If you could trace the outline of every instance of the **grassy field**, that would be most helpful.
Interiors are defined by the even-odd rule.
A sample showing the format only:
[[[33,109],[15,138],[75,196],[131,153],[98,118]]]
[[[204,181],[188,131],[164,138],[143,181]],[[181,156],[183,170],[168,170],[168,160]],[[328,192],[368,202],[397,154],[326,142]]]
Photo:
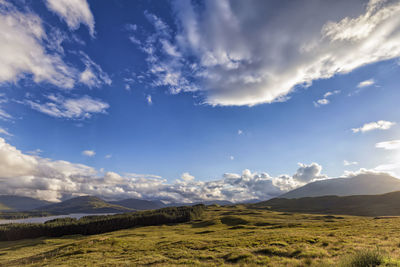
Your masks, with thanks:
[[[90,236],[68,236],[61,238],[45,238],[7,242],[0,242],[0,266],[123,266],[152,265],[157,266],[176,265],[219,266],[223,265],[300,266],[367,266],[363,261],[379,263],[383,266],[400,266],[400,218],[380,218],[344,216],[296,214],[250,209],[243,206],[221,207],[211,206],[205,211],[202,219],[183,224],[143,227]]]

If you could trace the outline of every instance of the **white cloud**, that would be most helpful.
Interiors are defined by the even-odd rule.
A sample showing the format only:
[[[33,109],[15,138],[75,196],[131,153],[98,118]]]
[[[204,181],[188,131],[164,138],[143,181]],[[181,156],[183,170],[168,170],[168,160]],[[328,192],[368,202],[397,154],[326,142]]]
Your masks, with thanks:
[[[234,160],[235,159],[234,156],[231,155],[229,158],[231,159],[229,160]]]
[[[378,1],[372,0],[365,6],[360,2],[351,1],[331,2],[322,1],[285,3],[285,8],[276,9],[277,3],[259,1],[247,2],[223,1],[205,1],[203,5],[197,5],[189,1],[173,1],[173,7],[177,15],[178,32],[173,36],[168,26],[155,16],[147,13],[148,18],[154,25],[156,33],[148,38],[146,44],[150,72],[155,76],[153,85],[168,87],[171,93],[194,91],[201,91],[206,103],[213,105],[252,105],[282,101],[297,87],[308,87],[315,80],[329,78],[337,74],[348,73],[359,67],[379,61],[400,57],[400,35],[399,30],[400,3],[396,1]],[[277,14],[272,11],[280,10]],[[291,10],[297,10],[295,14]]]
[[[400,149],[400,140],[390,140],[392,141],[387,141],[376,143],[376,148],[381,148],[387,150],[393,150]]]
[[[238,131],[238,135],[242,135],[243,133],[243,132],[240,128]]]
[[[327,99],[320,99],[315,102],[313,102],[315,107],[318,107],[322,105],[326,105],[330,103],[331,102]]]
[[[325,93],[323,97],[325,98],[323,98],[318,100],[314,102],[313,102],[315,107],[318,107],[322,105],[326,105],[330,103],[330,100],[327,98],[333,96],[333,95],[338,94],[342,91],[339,90],[334,90],[336,91],[329,91]]]
[[[113,172],[98,171],[91,167],[60,160],[56,161],[38,156],[25,154],[13,146],[7,143],[4,139],[0,138],[0,194],[10,194],[28,196],[54,201],[58,201],[68,197],[83,195],[97,195],[109,199],[133,198],[154,199],[172,202],[189,202],[215,200],[228,200],[237,202],[255,199],[261,200],[278,196],[283,193],[302,185],[307,181],[324,178],[325,176],[320,174],[322,168],[316,163],[309,165],[300,164],[299,169],[294,176],[284,175],[273,177],[264,172],[260,173],[244,170],[242,174],[226,173],[219,179],[208,181],[196,181],[192,175],[185,173],[174,183],[169,183],[164,179],[156,175],[127,173],[128,174],[120,174]]]
[[[94,21],[93,14],[91,13],[89,5],[86,0],[47,0],[46,4],[49,10],[50,10],[57,14],[60,18],[66,22],[68,26],[71,30],[75,30],[79,28],[80,24],[85,24],[89,29],[90,35],[94,38],[95,31],[94,26],[95,22]]]
[[[14,136],[6,130],[2,128],[0,128],[0,134],[8,136]]]
[[[104,158],[108,159],[112,158],[112,155],[110,154],[108,154],[104,156],[106,157]]]
[[[189,174],[191,173],[186,172],[181,175],[181,179],[186,182],[192,181],[196,178],[193,176]]]
[[[106,111],[109,107],[109,104],[93,98],[89,96],[85,96],[78,98],[65,98],[59,95],[50,95],[46,97],[50,100],[50,102],[42,103],[35,102],[31,100],[25,100],[24,104],[25,103],[34,109],[45,114],[55,117],[59,118],[78,119],[83,119],[90,118],[93,114],[98,113],[106,113]]]
[[[45,31],[41,19],[36,15],[27,11],[23,13],[19,11],[12,5],[0,0],[0,83],[9,82],[16,82],[27,75],[31,75],[35,83],[44,81],[63,88],[72,88],[74,85],[74,77],[77,71],[64,63],[61,56],[57,53],[49,53],[46,48],[46,43],[50,43],[49,46],[54,48]]]
[[[376,82],[372,79],[368,79],[370,80],[366,80],[361,82],[357,85],[358,88],[362,88],[370,86],[374,84]]]
[[[82,150],[82,155],[90,157],[92,157],[96,155],[95,151],[91,150],[84,150],[83,152]]]
[[[315,180],[327,178],[327,176],[321,174],[322,168],[322,166],[314,162],[309,165],[303,164],[304,163],[299,163],[299,167],[297,171],[293,176],[293,179],[298,181],[300,182],[307,183]]]
[[[352,128],[353,133],[364,132],[375,130],[387,130],[389,129],[397,123],[394,122],[393,122],[381,120],[380,121],[367,123],[362,126],[358,128]]]
[[[152,100],[152,96],[151,95],[147,95],[146,98],[147,103],[150,105],[153,103]]]
[[[324,98],[328,98],[328,97],[333,95],[338,94],[342,91],[339,90],[334,90],[336,91],[329,91],[324,94]]]
[[[358,162],[354,161],[350,161],[344,160],[343,163],[344,166],[358,165]]]

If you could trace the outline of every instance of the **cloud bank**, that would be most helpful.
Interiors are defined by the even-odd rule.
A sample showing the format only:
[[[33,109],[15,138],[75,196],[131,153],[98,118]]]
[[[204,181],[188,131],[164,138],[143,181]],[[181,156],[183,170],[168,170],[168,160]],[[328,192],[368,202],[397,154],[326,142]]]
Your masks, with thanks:
[[[0,138],[0,194],[13,194],[34,197],[51,201],[59,201],[69,197],[83,195],[97,195],[108,199],[137,198],[168,201],[169,202],[191,202],[213,200],[226,200],[237,202],[252,200],[262,200],[277,196],[313,180],[324,179],[326,175],[321,175],[321,166],[315,163],[308,165],[300,164],[299,168],[293,176],[283,175],[272,177],[266,172],[257,173],[246,169],[241,174],[229,173],[224,174],[220,179],[209,181],[197,181],[194,176],[186,172],[173,183],[167,183],[166,179],[155,175],[129,173],[125,174],[99,171],[89,166],[58,160],[57,161],[41,157],[36,153],[32,154],[24,153]],[[85,155],[90,156],[94,155],[94,151],[83,151]]]
[[[315,80],[329,78],[337,74],[347,73],[367,64],[399,57],[400,27],[400,3],[396,1],[374,0],[363,6],[360,2],[352,1],[273,2],[267,1],[217,1],[207,0],[200,4],[190,1],[173,1],[173,8],[176,14],[176,32],[154,14],[144,13],[154,28],[154,32],[144,40],[134,33],[130,33],[130,39],[148,55],[149,70],[147,74],[153,76],[153,85],[166,87],[172,93],[197,91],[204,96],[205,102],[211,105],[253,105],[286,100],[291,92],[298,87],[309,87]],[[371,81],[365,81],[360,86],[372,85]],[[327,104],[326,99],[319,104]]]

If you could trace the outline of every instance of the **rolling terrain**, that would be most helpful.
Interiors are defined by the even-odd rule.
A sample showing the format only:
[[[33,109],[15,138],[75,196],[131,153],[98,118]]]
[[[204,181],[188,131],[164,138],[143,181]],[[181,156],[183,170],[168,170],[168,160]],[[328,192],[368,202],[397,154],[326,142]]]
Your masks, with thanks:
[[[38,210],[45,212],[56,214],[86,213],[117,213],[135,211],[130,208],[124,207],[114,204],[108,203],[101,199],[97,197],[91,196],[83,196],[81,197],[73,198],[62,202],[40,207]]]
[[[139,227],[90,236],[73,235],[60,238],[42,238],[14,241],[0,242],[0,261],[3,266],[161,266],[185,265],[190,266],[288,266],[367,266],[365,265],[355,265],[366,258],[383,266],[398,266],[400,262],[400,238],[397,234],[400,230],[400,218],[383,218],[379,220],[369,217],[296,214],[277,212],[264,209],[250,209],[242,205],[221,207],[215,206],[207,207],[201,218],[186,223],[155,226]]]
[[[255,204],[252,206],[257,207],[268,208],[272,210],[279,211],[306,213],[335,214],[341,214],[363,216],[400,216],[400,191],[377,195],[371,195],[339,196],[308,197],[295,199],[277,198]]]

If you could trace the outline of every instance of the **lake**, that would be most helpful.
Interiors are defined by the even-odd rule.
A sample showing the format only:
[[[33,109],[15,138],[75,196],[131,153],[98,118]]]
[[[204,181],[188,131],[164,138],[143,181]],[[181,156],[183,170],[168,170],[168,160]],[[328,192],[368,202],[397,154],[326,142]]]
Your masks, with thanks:
[[[42,217],[35,217],[20,219],[10,219],[8,220],[0,219],[0,226],[1,224],[20,223],[43,223],[47,221],[59,218],[73,218],[80,219],[81,217],[88,216],[92,216],[111,215],[115,213],[92,214],[84,213],[75,213],[77,214],[59,215],[50,216]]]

